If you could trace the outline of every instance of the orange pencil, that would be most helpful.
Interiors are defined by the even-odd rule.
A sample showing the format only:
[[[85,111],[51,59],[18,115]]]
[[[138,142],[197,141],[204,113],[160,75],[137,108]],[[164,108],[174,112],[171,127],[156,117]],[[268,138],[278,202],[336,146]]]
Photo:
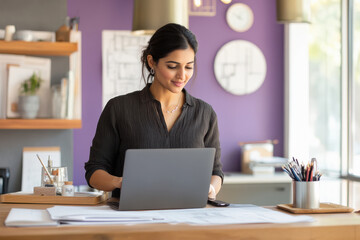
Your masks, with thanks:
[[[309,175],[310,179],[309,181],[313,181],[313,171],[314,165],[315,164],[311,163],[310,172],[309,174],[310,176]]]

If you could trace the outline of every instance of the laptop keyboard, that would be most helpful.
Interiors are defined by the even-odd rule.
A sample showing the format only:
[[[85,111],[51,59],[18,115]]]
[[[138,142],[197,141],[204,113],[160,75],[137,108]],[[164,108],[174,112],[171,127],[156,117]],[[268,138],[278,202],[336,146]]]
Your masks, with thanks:
[[[119,202],[107,202],[107,205],[110,206],[111,209],[118,210],[119,208]]]

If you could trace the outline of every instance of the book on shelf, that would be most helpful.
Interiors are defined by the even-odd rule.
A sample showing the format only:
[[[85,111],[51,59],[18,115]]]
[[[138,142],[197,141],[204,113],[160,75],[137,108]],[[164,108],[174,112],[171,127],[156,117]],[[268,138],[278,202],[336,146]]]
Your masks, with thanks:
[[[74,73],[71,71],[69,71],[68,74],[68,90],[67,107],[67,111],[66,118],[69,119],[74,119],[74,110],[75,92],[75,82]]]
[[[73,115],[73,119],[81,119],[81,108],[82,104],[81,95],[81,87],[82,89],[81,82],[81,48],[82,50],[81,43],[81,32],[79,31],[71,31],[70,34],[70,41],[73,42],[77,42],[78,46],[78,49],[76,53],[71,54],[69,63],[70,65],[70,69],[73,69],[74,87],[74,96]]]
[[[68,90],[69,92],[68,85],[68,78],[62,78],[60,84],[53,85],[52,88],[52,115],[54,118],[61,119],[66,119],[67,117],[68,97]]]
[[[74,119],[75,111],[75,84],[73,73],[69,70],[68,77],[61,78],[61,83],[57,85],[52,86],[53,90],[52,101],[52,111],[53,115],[55,118],[66,119]]]
[[[67,111],[68,89],[68,79],[66,78],[62,78],[61,83],[61,100],[60,111],[60,115],[62,119],[67,118]]]

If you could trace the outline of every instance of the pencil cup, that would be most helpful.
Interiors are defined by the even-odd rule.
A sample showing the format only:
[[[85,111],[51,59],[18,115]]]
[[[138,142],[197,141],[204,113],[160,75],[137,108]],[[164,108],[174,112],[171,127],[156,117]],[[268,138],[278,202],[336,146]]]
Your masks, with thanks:
[[[320,206],[320,182],[318,181],[308,181],[310,182],[302,181],[293,181],[293,207],[297,208],[308,209],[318,209]]]
[[[51,181],[50,179],[46,172],[42,168],[42,177],[41,186],[45,187],[48,184],[52,184],[53,181],[53,183],[56,188],[56,191],[57,195],[61,195],[62,189],[63,184],[64,186],[65,181],[68,181],[68,178],[67,167],[47,167],[49,174],[50,172]]]

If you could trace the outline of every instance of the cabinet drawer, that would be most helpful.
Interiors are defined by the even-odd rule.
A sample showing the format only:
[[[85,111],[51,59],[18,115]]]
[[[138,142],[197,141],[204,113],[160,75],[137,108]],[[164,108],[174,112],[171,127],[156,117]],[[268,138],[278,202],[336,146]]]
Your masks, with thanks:
[[[235,184],[228,184],[224,183],[221,190],[217,196],[217,199],[232,203],[253,204],[263,206],[274,206],[278,204],[284,204],[292,202],[291,183],[257,183]]]

